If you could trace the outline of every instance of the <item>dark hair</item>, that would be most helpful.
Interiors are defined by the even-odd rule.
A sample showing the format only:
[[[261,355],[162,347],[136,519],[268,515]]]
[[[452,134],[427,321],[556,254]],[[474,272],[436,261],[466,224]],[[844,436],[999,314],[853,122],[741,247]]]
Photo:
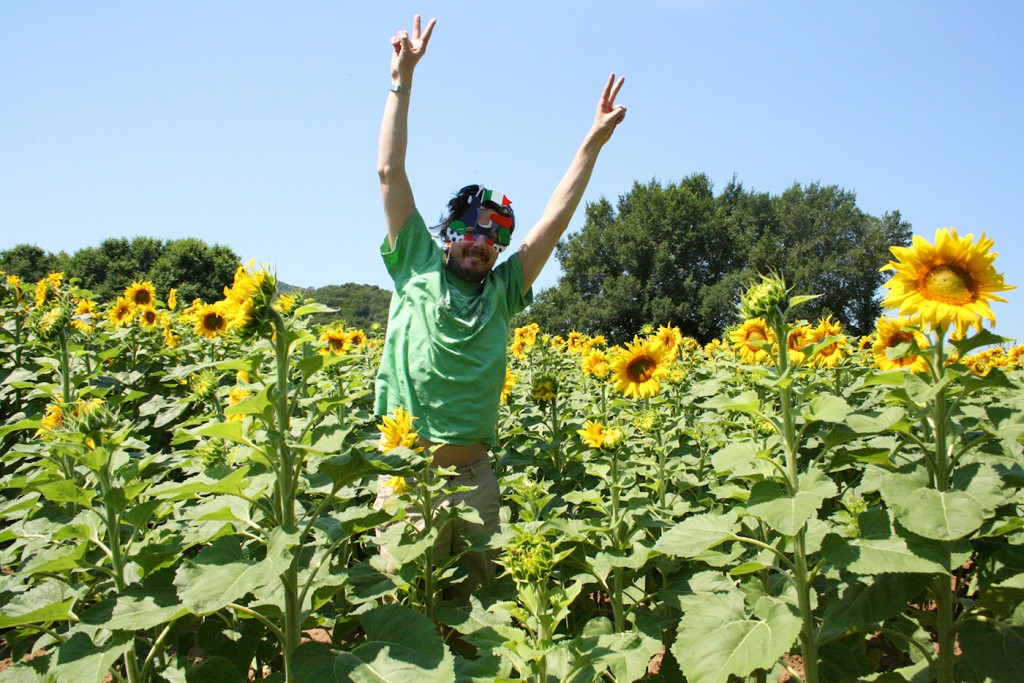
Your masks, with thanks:
[[[443,216],[440,223],[437,227],[440,236],[444,241],[448,241],[447,237],[449,224],[457,219],[467,210],[471,198],[481,191],[481,186],[477,184],[471,184],[460,189],[447,204],[448,216]],[[511,206],[501,206],[492,201],[487,201],[482,204],[503,216],[513,218],[513,230],[515,225],[515,217]]]

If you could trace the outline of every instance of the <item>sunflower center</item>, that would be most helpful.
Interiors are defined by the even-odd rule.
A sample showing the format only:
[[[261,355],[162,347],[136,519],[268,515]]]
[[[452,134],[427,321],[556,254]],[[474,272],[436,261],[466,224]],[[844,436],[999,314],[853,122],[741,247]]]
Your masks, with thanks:
[[[644,383],[652,379],[658,364],[651,358],[647,356],[640,356],[630,361],[626,369],[626,373],[631,382],[636,383]]]
[[[975,284],[969,273],[956,265],[946,264],[929,269],[920,280],[920,289],[922,294],[928,298],[949,304],[962,305],[975,301]]]
[[[205,329],[210,330],[220,330],[225,324],[225,320],[219,313],[210,313],[205,316],[204,323]]]
[[[344,340],[335,338],[329,338],[328,343],[331,350],[335,352],[341,352],[344,348]]]
[[[767,341],[767,337],[763,331],[759,329],[753,329],[748,332],[747,339],[748,344],[754,344],[758,342]]]

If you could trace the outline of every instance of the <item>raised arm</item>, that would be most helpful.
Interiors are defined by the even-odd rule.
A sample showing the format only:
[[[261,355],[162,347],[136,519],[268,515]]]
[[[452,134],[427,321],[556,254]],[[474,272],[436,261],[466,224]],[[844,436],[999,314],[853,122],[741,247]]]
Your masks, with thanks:
[[[523,292],[528,291],[547,262],[583,196],[595,165],[599,152],[611,137],[617,125],[625,118],[626,106],[615,105],[616,97],[624,81],[623,77],[616,80],[612,72],[605,86],[598,104],[593,124],[576,153],[567,171],[552,194],[538,223],[530,230],[518,252],[524,276]]]
[[[412,35],[403,30],[391,39],[393,50],[391,61],[392,88],[388,95],[380,133],[378,161],[378,171],[389,241],[393,247],[400,231],[415,209],[415,204],[405,165],[407,145],[408,115],[413,75],[416,65],[425,52],[436,20],[432,18],[422,32],[420,16],[415,15]]]

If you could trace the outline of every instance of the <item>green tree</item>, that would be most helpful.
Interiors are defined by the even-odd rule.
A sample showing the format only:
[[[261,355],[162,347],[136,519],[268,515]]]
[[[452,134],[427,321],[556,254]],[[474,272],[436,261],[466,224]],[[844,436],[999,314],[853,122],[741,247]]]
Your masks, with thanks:
[[[348,327],[367,329],[374,323],[380,324],[382,328],[386,325],[391,296],[391,292],[372,285],[349,283],[342,285],[330,285],[305,292],[309,296],[319,302],[336,309],[335,313],[319,316],[317,322],[326,323],[341,319]]]
[[[71,256],[68,268],[72,274],[80,279],[80,284],[91,291],[101,300],[110,300],[121,294],[133,281],[150,279],[150,271],[163,251],[163,243],[159,239],[138,236],[130,240],[123,238],[109,238],[102,241],[98,247],[90,247],[80,250]]]
[[[62,252],[58,255],[52,254],[35,245],[25,244],[20,244],[0,253],[0,268],[4,273],[16,275],[21,278],[23,282],[30,283],[37,282],[52,272],[64,271],[68,256]]]
[[[844,322],[850,334],[868,333],[880,311],[879,287],[884,276],[877,271],[888,260],[888,246],[909,244],[910,228],[896,211],[878,219],[858,209],[855,194],[833,186],[795,184],[779,197],[747,190],[734,178],[717,197],[706,175],[696,173],[675,184],[637,183],[620,198],[616,209],[604,198],[587,206],[584,228],[564,238],[555,251],[564,273],[557,285],[540,293],[532,307],[514,322],[538,321],[545,330],[564,334],[573,328],[590,334],[604,334],[617,343],[630,339],[643,324],[672,324],[703,342],[718,336],[736,320],[735,307],[739,292],[760,272],[777,269],[797,291],[824,295],[804,310],[810,318],[831,314]]]
[[[224,287],[230,286],[240,261],[238,255],[228,247],[220,245],[209,245],[195,237],[168,241],[147,275],[162,298],[172,288],[177,288],[179,300],[186,303],[199,298],[209,303],[222,297]]]

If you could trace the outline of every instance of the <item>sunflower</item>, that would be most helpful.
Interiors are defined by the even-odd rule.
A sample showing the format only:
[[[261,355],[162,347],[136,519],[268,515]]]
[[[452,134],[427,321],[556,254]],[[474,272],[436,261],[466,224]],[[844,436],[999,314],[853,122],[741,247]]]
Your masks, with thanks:
[[[523,339],[515,339],[510,347],[510,351],[518,360],[526,360],[528,356],[527,355],[532,346]]]
[[[927,372],[928,368],[928,363],[925,357],[915,354],[906,353],[899,355],[890,356],[889,350],[913,342],[922,350],[928,347],[928,341],[926,336],[918,330],[914,320],[904,316],[893,318],[882,316],[876,323],[876,329],[875,340],[872,347],[872,353],[876,364],[880,369],[887,370],[903,369],[915,373]]]
[[[59,403],[53,403],[45,407],[46,415],[42,418],[40,427],[35,434],[38,436],[43,435],[62,426],[64,422],[64,413],[63,404]]]
[[[656,395],[660,389],[660,382],[667,374],[667,369],[670,363],[668,355],[663,346],[650,338],[644,339],[634,337],[633,342],[627,343],[624,349],[618,353],[613,362],[613,369],[615,374],[616,390],[628,397],[639,398],[646,398]]]
[[[135,315],[135,311],[131,302],[124,297],[119,297],[108,312],[108,320],[116,327],[125,327],[130,325]]]
[[[411,487],[405,477],[397,476],[392,476],[383,484],[390,489],[392,495],[397,496],[403,495],[409,491]]]
[[[586,335],[576,330],[573,330],[569,332],[566,340],[567,350],[570,353],[581,355],[586,351],[587,338]]]
[[[624,434],[620,428],[612,426],[606,427],[600,423],[595,421],[587,421],[583,429],[577,430],[577,432],[584,444],[591,448],[598,449],[611,449],[616,447],[621,444],[624,439]]]
[[[395,448],[401,447],[417,451],[421,450],[416,445],[418,441],[418,435],[412,429],[413,416],[401,407],[397,407],[394,412],[394,417],[383,416],[382,424],[378,425],[378,429],[381,433],[379,447],[381,451],[387,452]]]
[[[203,304],[193,313],[194,325],[194,330],[197,335],[212,339],[224,336],[228,333],[228,319],[224,312],[221,302],[210,304]]]
[[[806,324],[794,326],[789,332],[787,339],[787,350],[788,358],[791,363],[799,364],[805,361],[806,355],[804,350],[811,342],[811,338],[812,328]]]
[[[156,326],[160,319],[160,316],[154,307],[150,305],[141,305],[137,310],[139,322],[141,326],[149,328]]]
[[[611,372],[611,367],[608,354],[601,349],[593,348],[583,357],[582,364],[582,369],[585,374],[590,376],[597,380],[604,380],[608,378]]]
[[[274,309],[282,313],[288,313],[295,307],[296,301],[295,297],[284,294],[279,294],[273,305]]]
[[[672,361],[679,357],[678,356],[681,350],[681,345],[683,338],[681,331],[670,324],[666,326],[660,326],[654,338],[664,346],[670,355]]]
[[[240,403],[252,395],[252,391],[242,388],[237,388],[237,387],[229,391],[228,395],[229,401],[229,407]],[[226,416],[228,421],[242,421],[245,417],[242,413],[237,413]]]
[[[558,392],[558,383],[555,377],[551,375],[545,374],[537,378],[533,384],[532,391],[533,398],[539,405],[544,406],[549,404],[555,400]]]
[[[776,336],[764,318],[755,318],[746,321],[729,334],[733,345],[733,349],[743,363],[750,364],[768,363],[772,358],[770,347],[776,340]],[[769,349],[763,347],[764,342],[769,344]]]
[[[177,289],[172,287],[169,291],[166,304],[168,310],[172,311],[176,310],[177,306]]]
[[[346,336],[347,342],[349,348],[358,348],[365,345],[367,341],[367,335],[362,329],[356,329],[348,332]]]
[[[269,324],[271,305],[277,291],[277,279],[266,267],[256,268],[255,261],[251,260],[247,265],[237,267],[232,286],[224,289],[224,305],[230,320],[230,326],[245,338],[251,337]]]
[[[822,367],[836,367],[846,354],[846,350],[849,342],[846,336],[842,333],[841,324],[830,317],[819,319],[819,323],[810,333],[810,343],[816,343],[828,337],[835,337],[835,341],[827,346],[817,351],[811,359],[812,364]]]
[[[320,352],[322,354],[344,355],[350,347],[350,343],[348,335],[341,325],[335,325],[320,334],[318,341],[327,342],[326,347],[322,348]]]
[[[566,339],[559,335],[556,335],[550,338],[550,345],[553,350],[558,351],[565,351],[567,347]]]
[[[577,434],[581,437],[582,442],[587,446],[591,448],[598,449],[602,448],[604,444],[605,428],[601,423],[594,421],[587,421],[583,429],[577,430]]]
[[[518,377],[506,367],[505,378],[501,391],[500,398],[500,403],[503,404],[507,403],[509,397],[512,390],[518,381]]]
[[[147,281],[143,282],[135,281],[125,289],[124,297],[131,305],[136,307],[153,306],[155,302],[155,289],[152,282]]]
[[[901,315],[919,315],[922,326],[926,329],[946,330],[951,328],[962,335],[972,326],[981,331],[983,318],[995,325],[995,317],[989,301],[1007,301],[994,293],[1016,288],[1004,283],[1003,276],[995,271],[992,263],[998,254],[990,251],[995,242],[983,234],[977,243],[973,242],[973,233],[960,238],[954,228],[944,228],[936,231],[935,246],[920,236],[914,236],[912,247],[889,247],[897,261],[891,261],[880,269],[895,271],[891,279],[882,286],[890,290],[883,302],[883,306],[897,309]]]
[[[38,308],[43,306],[47,301],[50,288],[47,279],[43,278],[36,283],[35,294],[35,307]]]

